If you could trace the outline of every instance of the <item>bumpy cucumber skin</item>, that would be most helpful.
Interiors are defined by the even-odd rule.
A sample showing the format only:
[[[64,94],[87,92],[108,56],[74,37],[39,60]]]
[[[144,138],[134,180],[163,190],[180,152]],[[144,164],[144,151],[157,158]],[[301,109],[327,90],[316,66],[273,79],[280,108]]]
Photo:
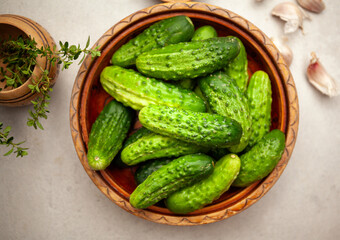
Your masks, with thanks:
[[[136,65],[139,71],[140,72],[147,76],[168,80],[179,80],[187,78],[194,78],[206,75],[224,67],[227,63],[238,55],[240,47],[236,38],[227,38],[221,37],[219,38],[212,38],[205,40],[174,44],[158,49],[153,50],[139,55],[136,61]]]
[[[166,165],[172,161],[173,159],[164,158],[162,159],[157,159],[150,161],[145,162],[145,163],[138,168],[135,173],[135,178],[137,185],[139,185],[146,180],[146,178],[154,172],[159,169],[163,166]]]
[[[165,83],[152,78],[148,78],[137,72],[131,69],[127,69],[117,66],[107,66],[102,72],[100,76],[100,81],[105,91],[115,98],[117,101],[121,102],[126,106],[132,107],[133,109],[138,110],[150,104],[156,104],[163,105],[196,111],[205,112],[205,105],[202,99],[197,96],[193,91],[175,86],[169,83]]]
[[[241,152],[247,146],[251,133],[251,127],[252,123],[250,115],[249,110],[247,99],[244,93],[240,91],[235,81],[222,71],[219,71],[206,77],[201,78],[199,81],[199,86],[202,92],[206,98],[212,111],[213,112],[223,116],[225,116],[235,120],[240,123],[242,127],[243,133],[239,144],[230,147],[229,150],[234,153]]]
[[[211,38],[217,37],[217,33],[215,29],[211,26],[210,25],[206,25],[196,29],[196,31],[194,33],[192,38],[191,41],[196,41],[205,40]]]
[[[137,130],[137,131],[127,138],[118,154],[117,154],[112,163],[113,164],[118,167],[120,168],[124,168],[129,167],[128,165],[123,162],[121,158],[121,154],[122,150],[126,148],[129,145],[133,143],[142,137],[153,133],[149,130],[143,127]]]
[[[133,115],[133,111],[125,107],[120,103],[114,100],[106,105],[92,126],[91,131],[89,136],[88,151],[87,157],[89,165],[93,170],[103,170],[110,165],[111,162],[121,148],[124,140],[130,127]]]
[[[242,129],[239,123],[229,118],[217,114],[203,113],[196,112],[163,106],[149,105],[141,110],[139,114],[139,119],[143,126],[154,132],[187,142],[209,147],[225,147],[240,143],[239,142],[242,134]]]
[[[239,41],[240,47],[240,51],[238,55],[232,60],[228,63],[224,69],[228,76],[229,76],[234,79],[242,92],[245,92],[247,88],[248,80],[249,77],[247,69],[248,69],[248,65],[247,54],[244,46],[241,40],[237,38],[238,43]]]
[[[272,98],[271,96],[272,92],[271,87],[271,83],[268,74],[262,71],[257,71],[251,77],[247,91],[247,95],[248,99],[249,109],[252,120],[252,134],[251,134],[248,146],[251,147],[257,143],[265,134],[269,132],[271,124],[271,110]]]
[[[212,174],[208,177],[188,187],[180,189],[180,190],[172,194],[167,198],[165,202],[168,209],[173,212],[179,214],[185,214],[199,209],[219,198],[221,195],[229,189],[232,183],[236,178],[239,172],[241,163],[239,157],[234,154],[228,154],[216,162],[215,168]]]
[[[178,157],[178,156],[190,154],[202,152],[207,152],[208,149],[201,146],[190,143],[185,142],[169,137],[154,133],[147,135],[142,137],[122,150],[121,154],[121,158],[124,163],[131,166],[152,159],[167,157]]]
[[[135,64],[136,59],[141,53],[149,51],[155,48],[159,48],[167,45],[182,42],[189,41],[193,35],[194,31],[194,27],[192,21],[186,16],[181,15],[159,21],[148,28],[143,32],[122,46],[113,54],[112,59],[112,63],[119,66],[123,67],[127,67]]]
[[[142,209],[150,206],[165,198],[175,191],[199,181],[212,173],[214,169],[213,159],[207,155],[201,154],[194,154],[192,155],[187,155],[174,160],[151,174],[144,182],[137,187],[130,197],[130,203],[133,207]]]
[[[280,160],[285,148],[285,135],[281,131],[276,129],[277,130],[273,130],[264,136],[256,145],[251,148],[251,150],[244,154],[240,157],[241,161],[241,167],[239,175],[233,183],[232,186],[241,187],[245,187],[251,185],[252,183],[265,177],[274,169],[278,162]]]

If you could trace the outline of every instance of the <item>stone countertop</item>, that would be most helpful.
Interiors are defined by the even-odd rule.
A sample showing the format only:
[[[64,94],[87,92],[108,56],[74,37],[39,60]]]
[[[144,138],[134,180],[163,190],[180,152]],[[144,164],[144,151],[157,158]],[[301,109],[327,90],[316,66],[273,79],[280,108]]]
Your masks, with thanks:
[[[298,137],[292,157],[281,177],[272,189],[257,203],[242,213],[217,223],[193,227],[177,227],[158,224],[141,219],[119,208],[100,192],[85,172],[79,161],[75,151],[70,133],[69,120],[69,103],[74,80],[79,68],[78,64],[73,64],[68,71],[61,72],[53,91],[48,120],[43,121],[44,131],[31,129],[26,126],[27,111],[29,107],[13,108],[0,107],[0,120],[13,127],[12,133],[17,140],[26,139],[25,146],[29,147],[29,154],[26,158],[2,157],[5,149],[1,147],[0,190],[0,239],[137,239],[287,239],[340,239],[340,185],[340,96],[330,99],[322,95],[308,83],[305,73],[311,51],[315,51],[323,64],[340,85],[340,69],[338,65],[340,54],[340,6],[337,1],[325,0],[326,10],[320,15],[310,13],[311,21],[306,20],[304,34],[300,31],[288,35],[288,42],[294,53],[294,59],[291,67],[298,93],[300,109],[300,121]],[[0,0],[0,14],[8,13],[22,15],[34,20],[47,29],[54,39],[84,45],[90,34],[93,43],[106,31],[121,19],[136,11],[155,4],[160,1],[112,0],[58,0]],[[270,15],[271,8],[283,0],[267,1],[257,4],[255,0],[222,0],[210,1],[205,2],[226,8],[244,17],[256,25],[270,37],[282,37],[283,33],[283,23]]]

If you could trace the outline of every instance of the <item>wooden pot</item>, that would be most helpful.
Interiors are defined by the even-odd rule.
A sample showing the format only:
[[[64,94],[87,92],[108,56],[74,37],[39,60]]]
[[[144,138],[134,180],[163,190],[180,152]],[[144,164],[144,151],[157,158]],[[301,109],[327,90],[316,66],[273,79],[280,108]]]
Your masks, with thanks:
[[[5,15],[0,15],[0,39],[8,39],[10,35],[15,40],[18,36],[29,37],[34,38],[37,43],[37,47],[39,48],[43,46],[47,47],[48,46],[52,49],[55,44],[54,40],[46,30],[41,26],[37,23],[30,19],[21,16],[8,14],[3,14]],[[28,86],[30,84],[32,84],[32,76],[24,84],[17,88],[13,89],[3,89],[0,93],[0,105],[9,106],[19,106],[31,104],[31,100],[33,100],[40,94],[36,93],[32,93]],[[42,75],[42,70],[49,70],[49,77],[51,80],[51,86],[53,86],[57,78],[59,68],[57,64],[52,65],[47,59],[46,57],[37,57],[37,63],[42,67],[35,66],[33,72],[33,78],[39,79]],[[4,87],[5,83],[0,83],[0,87]],[[0,63],[2,67],[4,65]]]
[[[106,32],[96,43],[94,47],[99,46],[102,53],[100,57],[93,60],[89,55],[81,66],[75,81],[71,97],[70,114],[71,133],[78,156],[86,172],[99,189],[112,201],[125,210],[139,217],[158,223],[173,225],[194,225],[211,223],[225,219],[243,211],[263,197],[279,178],[286,166],[294,148],[298,129],[299,113],[298,100],[294,82],[289,69],[278,50],[267,36],[250,22],[238,15],[226,9],[203,3],[189,2],[185,3],[166,3],[153,6],[134,13],[120,21]],[[249,70],[250,75],[260,69],[266,71],[270,77],[272,86],[272,129],[279,129],[286,134],[286,148],[280,161],[270,175],[246,188],[232,188],[224,194],[216,201],[200,210],[184,215],[173,214],[162,205],[156,205],[143,210],[133,208],[129,202],[129,197],[136,186],[133,176],[135,168],[120,169],[112,166],[103,171],[93,171],[89,166],[86,158],[88,138],[91,126],[104,106],[111,98],[102,88],[99,81],[99,77],[102,70],[109,65],[112,54],[122,45],[152,24],[163,19],[182,14],[189,16],[192,20],[196,28],[205,25],[212,25],[217,31],[219,36],[233,35],[239,37],[245,45],[248,54]],[[137,121],[135,125],[135,129],[141,126]]]

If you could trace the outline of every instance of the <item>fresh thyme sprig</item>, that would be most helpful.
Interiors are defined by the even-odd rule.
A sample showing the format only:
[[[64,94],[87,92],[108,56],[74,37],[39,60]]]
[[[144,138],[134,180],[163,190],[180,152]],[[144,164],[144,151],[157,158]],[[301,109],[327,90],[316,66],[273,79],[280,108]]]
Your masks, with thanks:
[[[60,49],[56,51],[56,45],[51,50],[50,46],[38,48],[34,39],[19,37],[15,40],[10,39],[6,41],[4,40],[0,40],[0,57],[5,64],[7,65],[5,69],[1,68],[0,73],[2,76],[1,82],[7,81],[6,82],[5,88],[10,87],[16,88],[20,86],[30,77],[32,77],[32,84],[28,85],[33,93],[41,93],[33,103],[33,110],[29,110],[29,116],[27,123],[28,126],[33,126],[36,130],[37,128],[44,129],[40,121],[41,118],[47,119],[47,115],[49,112],[48,107],[50,99],[50,93],[52,90],[50,83],[49,72],[38,65],[37,60],[38,57],[46,57],[51,64],[55,64],[57,63],[62,65],[62,70],[70,68],[68,67],[83,54],[79,64],[83,62],[87,54],[91,54],[92,58],[99,56],[101,54],[97,47],[94,49],[88,49],[90,42],[90,38],[88,38],[85,48],[83,50],[80,46],[72,45],[70,47],[68,42],[63,43],[59,41]],[[41,77],[39,78],[33,74],[33,70],[36,65],[43,71]]]
[[[31,101],[33,105],[33,109],[29,111],[29,116],[27,121],[27,125],[36,128],[44,129],[40,121],[42,118],[47,119],[47,115],[49,112],[48,108],[50,100],[50,92],[52,92],[51,83],[48,70],[45,70],[38,64],[37,59],[40,57],[45,57],[52,65],[57,64],[62,64],[62,70],[66,69],[82,55],[82,57],[79,62],[81,65],[87,54],[91,54],[92,58],[102,55],[98,49],[99,46],[93,49],[88,49],[90,42],[90,36],[88,39],[85,48],[81,48],[80,45],[71,45],[67,42],[63,43],[59,41],[59,51],[55,45],[54,45],[52,49],[48,46],[37,47],[35,40],[29,37],[25,38],[20,36],[16,39],[0,40],[0,59],[7,66],[4,68],[0,66],[0,82],[6,82],[4,89],[8,88],[16,88],[21,86],[25,81],[31,77],[33,83],[28,85],[32,92],[33,93],[39,93],[39,96],[33,101]],[[24,142],[17,143],[13,143],[13,137],[8,136],[11,129],[9,126],[2,131],[1,130],[3,125],[0,121],[0,145],[5,145],[12,148],[4,155],[6,156],[11,154],[12,152],[17,153],[17,157],[27,155],[27,148],[18,147]],[[38,66],[42,72],[41,77],[35,76],[33,72],[35,66]],[[0,91],[4,90],[0,87]]]
[[[6,145],[4,146],[12,148],[3,155],[6,156],[7,156],[13,153],[17,153],[16,157],[22,157],[28,154],[26,150],[29,148],[25,148],[19,146],[25,142],[14,143],[13,141],[14,139],[13,137],[9,137],[9,134],[11,130],[11,128],[12,127],[8,126],[4,129],[3,128],[3,124],[4,123],[0,122],[0,145]]]

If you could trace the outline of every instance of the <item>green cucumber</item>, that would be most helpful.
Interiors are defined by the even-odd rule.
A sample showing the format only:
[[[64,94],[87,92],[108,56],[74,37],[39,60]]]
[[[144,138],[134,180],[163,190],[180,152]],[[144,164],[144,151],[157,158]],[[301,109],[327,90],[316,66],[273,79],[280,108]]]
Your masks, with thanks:
[[[180,80],[188,78],[194,78],[206,75],[222,68],[231,60],[238,55],[240,46],[236,38],[228,38],[222,37],[220,38],[212,38],[205,40],[174,44],[158,49],[153,50],[142,54],[137,58],[136,63],[138,71],[147,76],[153,77],[166,80]]]
[[[239,123],[230,118],[215,114],[196,112],[163,106],[149,105],[141,110],[139,114],[139,119],[143,126],[154,132],[187,142],[209,147],[226,147],[239,143],[242,133],[242,129]]]
[[[91,131],[89,136],[88,149],[87,157],[89,165],[93,170],[103,170],[110,165],[111,162],[121,148],[124,140],[126,137],[132,121],[133,115],[133,111],[125,107],[120,103],[114,100],[107,104],[101,112],[92,126]]]
[[[123,67],[127,67],[135,64],[136,59],[141,53],[149,51],[153,49],[162,47],[171,44],[182,42],[189,41],[193,35],[194,31],[194,27],[192,22],[190,18],[183,15],[167,18],[154,24],[149,27],[140,34],[119,48],[113,55],[111,60],[113,64]]]
[[[117,66],[110,66],[103,69],[100,77],[100,81],[105,91],[107,92],[117,100],[123,103],[124,105],[129,106],[136,110],[138,110],[150,104],[157,104],[203,112],[205,111],[205,106],[203,100],[200,98],[192,91],[175,86],[173,84],[167,83],[151,78],[146,77],[139,73],[131,69],[127,69]]]
[[[202,92],[206,98],[213,113],[216,113],[223,116],[233,119],[241,124],[243,130],[241,139],[239,144],[235,146],[231,146],[229,150],[234,153],[240,152],[247,146],[251,133],[251,119],[247,99],[244,93],[240,91],[235,81],[222,71],[219,71],[206,77],[199,79],[199,86]]]
[[[145,163],[140,166],[139,167],[136,171],[134,177],[135,175],[135,179],[138,186],[139,185],[146,180],[147,177],[157,170],[171,162],[173,159],[164,158],[162,159],[157,159],[145,162]]]
[[[271,96],[272,92],[271,87],[271,83],[268,74],[262,71],[256,71],[252,76],[250,80],[248,88],[246,93],[247,93],[249,108],[253,124],[252,125],[252,133],[249,140],[249,147],[251,147],[257,143],[265,134],[269,132],[271,124],[271,110],[272,98]]]
[[[187,155],[176,159],[149,175],[145,181],[136,188],[130,197],[130,204],[136,208],[143,209],[148,207],[167,197],[172,193],[182,188],[190,185],[210,175],[213,171],[214,167],[212,158],[203,154],[195,154],[191,155]]]
[[[233,60],[228,63],[224,69],[227,75],[234,79],[236,82],[239,88],[242,92],[245,92],[247,88],[248,80],[249,76],[248,75],[248,65],[247,54],[244,46],[241,40],[237,38],[237,40],[239,43],[240,47],[240,51],[238,55]]]
[[[215,29],[211,26],[210,25],[206,25],[201,27],[197,29],[196,29],[191,40],[192,41],[206,40],[207,39],[217,37],[217,33]]]
[[[254,146],[248,152],[244,154],[240,157],[241,161],[241,167],[240,172],[237,178],[232,185],[238,187],[245,187],[250,185],[254,182],[264,178],[274,169],[278,162],[280,160],[285,148],[285,135],[280,130],[276,129],[267,134]]]
[[[178,157],[178,156],[190,154],[202,152],[207,152],[208,149],[201,146],[190,143],[185,142],[169,137],[161,135],[154,133],[152,133],[142,137],[122,150],[121,154],[121,158],[124,163],[128,165],[135,165],[141,162],[148,161],[146,160],[168,157]]]
[[[219,198],[222,194],[228,190],[233,182],[237,176],[239,172],[241,163],[239,157],[234,154],[228,154],[216,162],[215,168],[212,174],[208,177],[204,179],[199,182],[188,187],[183,188],[176,192],[172,194],[167,198],[165,202],[168,209],[173,212],[179,214],[185,214],[200,209],[206,205],[211,203],[215,200]]]

